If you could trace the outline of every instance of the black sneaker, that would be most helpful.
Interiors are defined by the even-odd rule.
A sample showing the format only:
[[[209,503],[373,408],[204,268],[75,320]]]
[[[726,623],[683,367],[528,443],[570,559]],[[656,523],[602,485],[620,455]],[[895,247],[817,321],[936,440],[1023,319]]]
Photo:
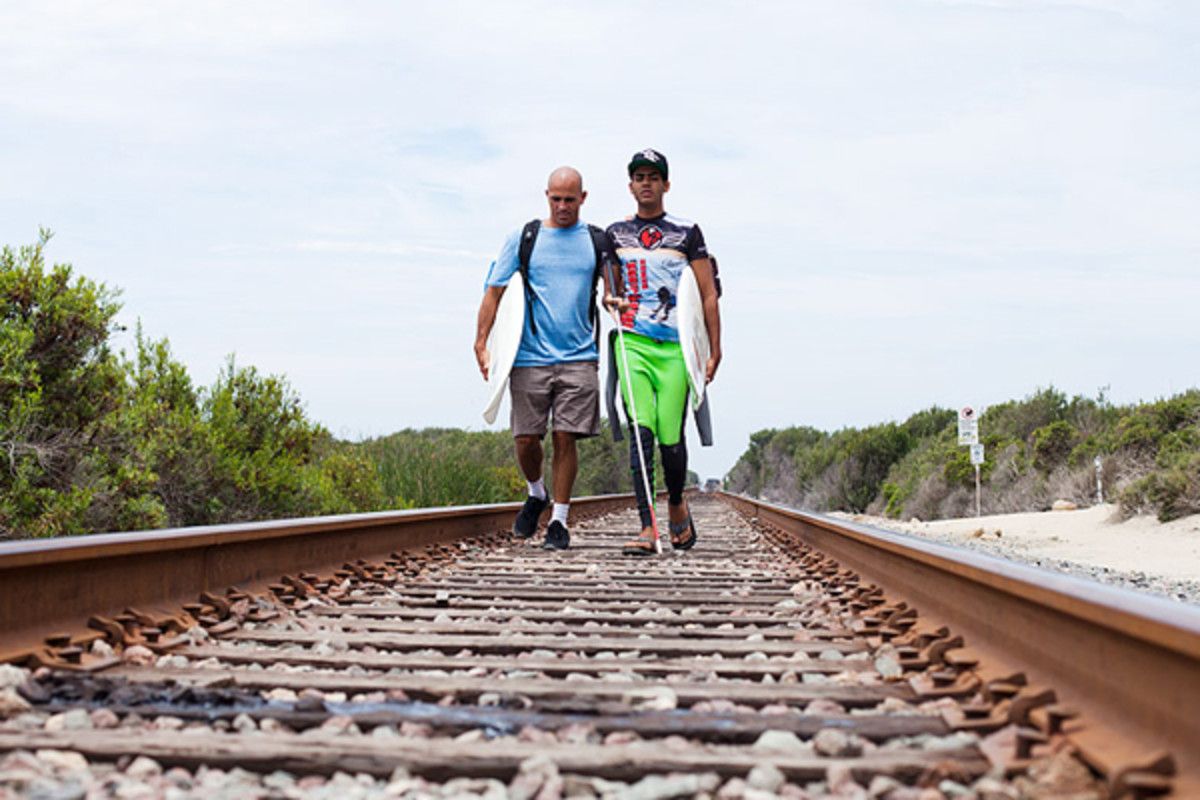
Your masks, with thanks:
[[[512,531],[515,538],[524,539],[530,538],[537,531],[539,517],[548,505],[548,498],[537,498],[533,496],[528,496],[513,525]]]
[[[569,545],[570,537],[567,528],[560,522],[556,520],[552,520],[547,529],[544,541],[541,547],[545,550],[564,550],[569,549]]]

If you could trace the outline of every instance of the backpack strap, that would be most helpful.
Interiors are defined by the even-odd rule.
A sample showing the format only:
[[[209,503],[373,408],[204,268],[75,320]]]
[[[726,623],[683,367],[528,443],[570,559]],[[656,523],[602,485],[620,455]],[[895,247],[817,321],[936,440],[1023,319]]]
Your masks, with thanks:
[[[525,285],[527,311],[531,333],[536,336],[537,329],[533,314],[533,302],[536,295],[532,287],[529,276],[530,260],[541,225],[541,219],[532,219],[523,227],[518,250],[518,265]],[[591,238],[595,255],[595,266],[592,279],[589,306],[589,318],[593,327],[596,343],[598,348],[600,335],[599,312],[596,306],[597,284],[601,277],[607,253],[611,248],[605,231],[597,226],[589,224],[588,228]]]
[[[612,248],[605,231],[597,226],[588,223],[588,229],[592,240],[595,256],[595,267],[591,284],[591,290],[589,304],[589,318],[593,327],[596,346],[599,351],[600,339],[600,316],[596,301],[598,283],[601,279],[607,252]]]
[[[526,297],[526,308],[531,331],[534,336],[538,334],[533,312],[533,302],[536,296],[532,288],[529,276],[529,268],[531,256],[541,225],[541,219],[534,219],[526,223],[522,231],[518,252],[518,264],[523,280]]]

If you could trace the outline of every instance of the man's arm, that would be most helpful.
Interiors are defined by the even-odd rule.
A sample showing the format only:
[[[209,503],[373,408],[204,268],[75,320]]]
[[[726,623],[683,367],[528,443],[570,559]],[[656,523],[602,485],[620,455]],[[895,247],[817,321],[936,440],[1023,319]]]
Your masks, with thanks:
[[[611,238],[606,236],[608,240],[608,247],[603,255],[605,262],[603,272],[603,284],[604,290],[601,305],[619,315],[629,308],[629,304],[625,297],[624,276],[620,260],[616,253],[616,248]]]
[[[487,286],[477,317],[477,329],[474,347],[476,359],[484,380],[488,380],[490,365],[490,355],[487,349],[487,341],[493,325],[500,300],[506,288],[505,286]]]
[[[711,382],[714,378],[722,357],[720,338],[721,329],[718,298],[711,263],[706,257],[689,262],[696,276],[701,295],[705,322],[710,344],[710,356],[706,365],[706,382]]]

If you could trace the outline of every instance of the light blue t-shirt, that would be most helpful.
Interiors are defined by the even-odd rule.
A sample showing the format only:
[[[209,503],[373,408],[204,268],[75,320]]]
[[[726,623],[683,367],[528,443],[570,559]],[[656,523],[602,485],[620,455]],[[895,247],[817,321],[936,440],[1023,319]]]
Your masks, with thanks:
[[[513,366],[540,366],[566,362],[598,360],[589,306],[596,261],[594,245],[587,225],[581,222],[571,228],[550,228],[542,224],[530,257],[529,283],[534,293],[533,312],[538,334],[532,334],[527,309],[521,342]],[[486,286],[507,286],[513,274],[518,271],[518,250],[521,233],[519,228],[508,237],[490,271],[486,282]]]

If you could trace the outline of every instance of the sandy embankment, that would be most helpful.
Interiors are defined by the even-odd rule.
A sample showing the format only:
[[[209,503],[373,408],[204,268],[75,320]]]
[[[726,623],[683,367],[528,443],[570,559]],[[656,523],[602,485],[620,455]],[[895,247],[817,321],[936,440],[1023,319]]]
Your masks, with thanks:
[[[975,517],[947,520],[906,522],[862,515],[835,515],[864,524],[987,552],[994,555],[1058,569],[1068,564],[1091,568],[1087,576],[1106,581],[1108,572],[1127,579],[1110,581],[1196,603],[1200,602],[1194,587],[1200,583],[1200,514],[1165,523],[1147,515],[1118,522],[1113,505],[1106,504],[1082,509]]]

